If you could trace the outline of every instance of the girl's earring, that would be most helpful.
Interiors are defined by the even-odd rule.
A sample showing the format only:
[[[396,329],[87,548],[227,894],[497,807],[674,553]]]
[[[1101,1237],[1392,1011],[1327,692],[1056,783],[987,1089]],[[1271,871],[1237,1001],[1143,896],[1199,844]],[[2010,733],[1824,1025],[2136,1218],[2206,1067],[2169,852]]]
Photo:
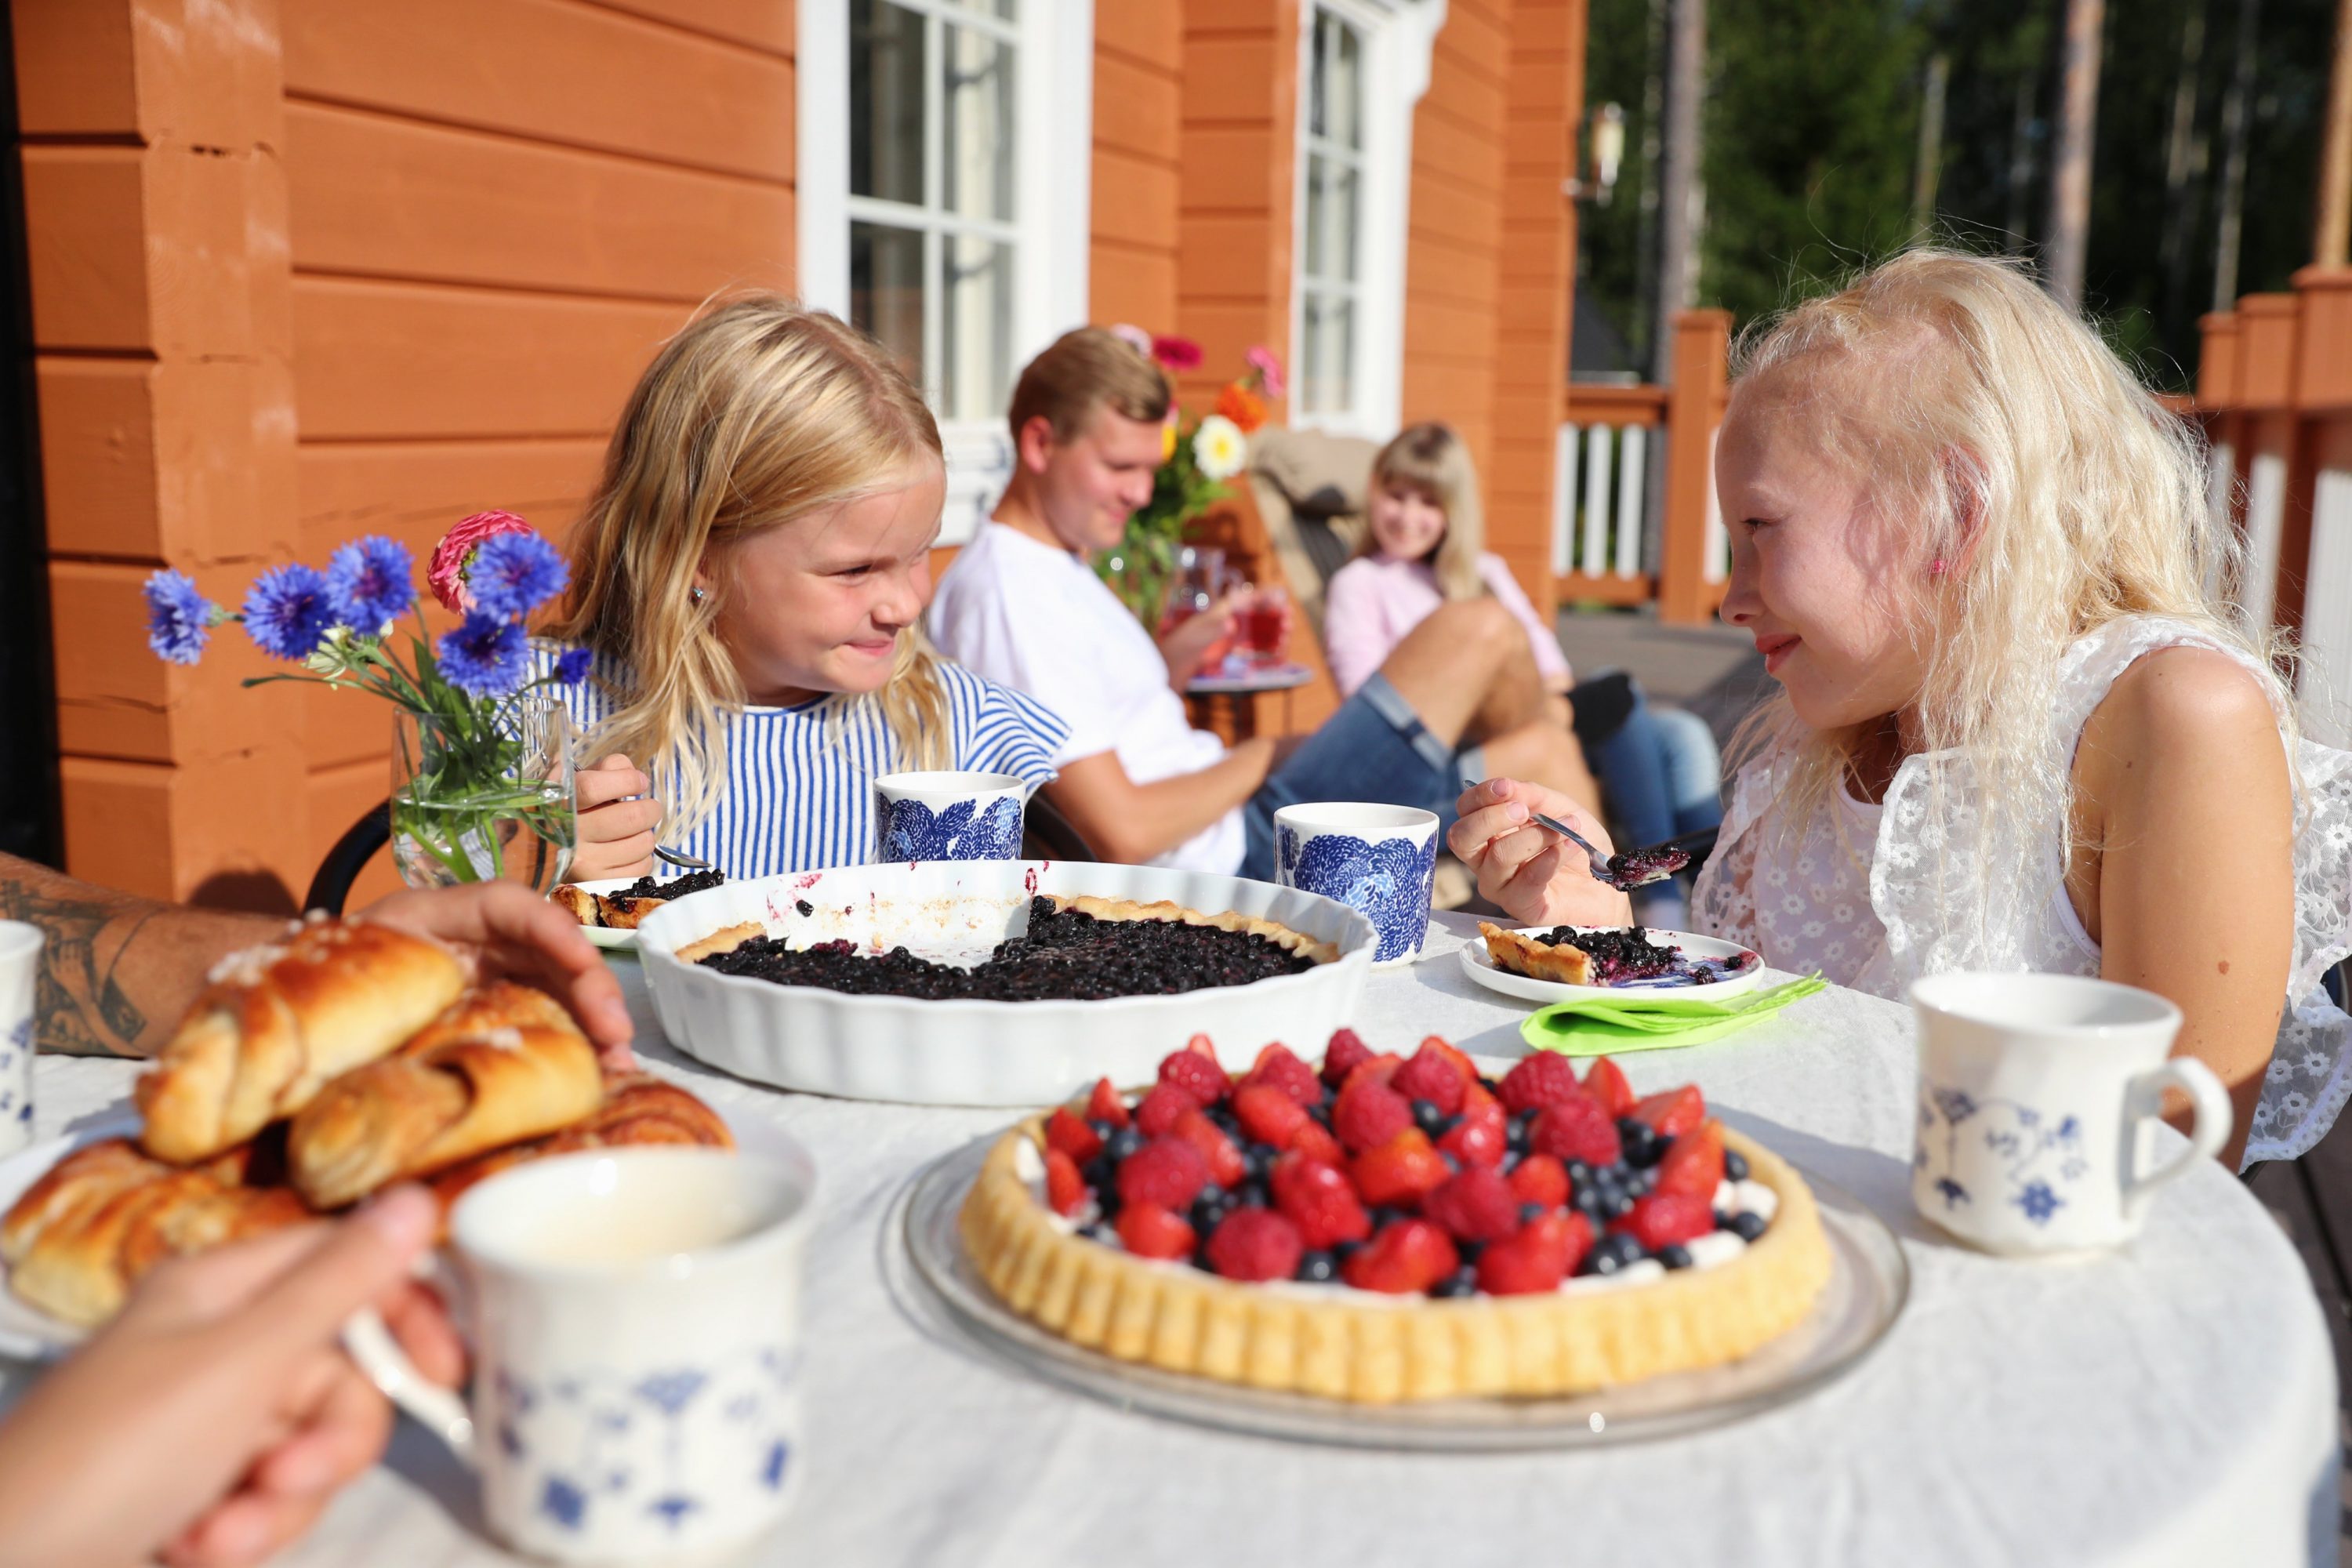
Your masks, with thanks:
[[[689,597],[692,604],[698,606],[704,603],[708,596],[707,591],[698,584],[691,587]],[[1939,561],[1937,570],[1941,570],[1941,564]]]
[[[1948,567],[1944,558],[1938,556],[1930,563],[1929,572],[1931,576],[1940,576],[1946,574]]]

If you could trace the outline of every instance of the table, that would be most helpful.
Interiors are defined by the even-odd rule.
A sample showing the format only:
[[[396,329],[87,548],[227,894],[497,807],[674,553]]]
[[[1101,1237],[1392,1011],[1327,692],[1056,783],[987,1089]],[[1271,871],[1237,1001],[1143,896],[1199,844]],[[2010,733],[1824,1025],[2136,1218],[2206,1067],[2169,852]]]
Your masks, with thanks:
[[[2158,1196],[2148,1233],[2126,1253],[2079,1262],[2011,1264],[1960,1249],[1915,1217],[1906,1200],[1916,1052],[1907,1012],[1874,997],[1832,989],[1720,1042],[1628,1057],[1622,1065],[1638,1092],[1696,1080],[1727,1121],[1854,1193],[1898,1230],[1915,1274],[1912,1303],[1878,1352],[1849,1376],[1796,1405],[1688,1439],[1554,1455],[1437,1458],[1323,1449],[1217,1434],[1118,1410],[1012,1375],[926,1334],[886,1285],[882,1217],[915,1172],[934,1156],[1008,1123],[1005,1111],[904,1108],[779,1094],[702,1069],[661,1041],[634,962],[619,960],[646,1058],[736,1116],[770,1116],[814,1150],[824,1184],[812,1250],[804,1491],[788,1521],[740,1560],[762,1564],[1150,1565],[1583,1562],[1696,1564],[2277,1564],[2336,1560],[2336,1379],[2318,1306],[2296,1254],[2241,1184],[2209,1163]],[[404,1423],[387,1463],[351,1489],[283,1564],[422,1568],[510,1561],[480,1535],[465,1476],[427,1436]],[[1483,1058],[1517,1056],[1519,1011],[1466,981],[1454,953],[1475,925],[1441,914],[1421,963],[1373,975],[1358,1027],[1376,1048],[1407,1049],[1434,1030]],[[134,1069],[127,1063],[45,1057],[37,1079],[39,1132],[52,1136],[124,1094]]]
[[[1232,744],[1250,739],[1257,732],[1257,694],[1280,692],[1285,694],[1284,732],[1290,731],[1288,693],[1314,680],[1314,671],[1304,664],[1286,663],[1233,675],[1197,675],[1184,688],[1186,698],[1200,706],[1200,726],[1223,735],[1227,728],[1216,721],[1222,712],[1230,727]]]

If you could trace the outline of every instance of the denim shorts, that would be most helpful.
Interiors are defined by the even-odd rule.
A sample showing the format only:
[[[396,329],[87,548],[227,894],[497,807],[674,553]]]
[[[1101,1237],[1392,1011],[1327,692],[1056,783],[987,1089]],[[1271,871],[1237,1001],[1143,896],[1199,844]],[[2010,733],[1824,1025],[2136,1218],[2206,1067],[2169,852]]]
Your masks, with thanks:
[[[1274,816],[1283,806],[1344,800],[1425,808],[1439,816],[1441,836],[1453,825],[1461,791],[1485,777],[1483,752],[1475,748],[1456,752],[1426,729],[1412,707],[1381,674],[1375,673],[1267,779],[1245,805],[1246,847],[1242,876],[1265,880],[1275,880]]]

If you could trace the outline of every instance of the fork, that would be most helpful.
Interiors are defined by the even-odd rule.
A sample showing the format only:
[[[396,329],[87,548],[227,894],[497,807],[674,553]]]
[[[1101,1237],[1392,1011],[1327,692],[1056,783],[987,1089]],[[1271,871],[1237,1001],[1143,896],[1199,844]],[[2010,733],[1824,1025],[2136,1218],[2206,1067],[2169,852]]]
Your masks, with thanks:
[[[1614,882],[1608,858],[1604,856],[1576,830],[1559,819],[1539,812],[1531,813],[1531,820],[1538,826],[1572,842],[1584,850],[1590,860],[1591,873],[1595,879],[1607,883]]]
[[[1702,858],[1714,849],[1720,828],[1706,828],[1640,849],[1606,858],[1571,826],[1548,815],[1533,812],[1530,818],[1539,826],[1577,844],[1588,854],[1592,877],[1606,884],[1628,892],[1664,879],[1693,858]],[[1680,860],[1672,859],[1668,852],[1680,855]]]

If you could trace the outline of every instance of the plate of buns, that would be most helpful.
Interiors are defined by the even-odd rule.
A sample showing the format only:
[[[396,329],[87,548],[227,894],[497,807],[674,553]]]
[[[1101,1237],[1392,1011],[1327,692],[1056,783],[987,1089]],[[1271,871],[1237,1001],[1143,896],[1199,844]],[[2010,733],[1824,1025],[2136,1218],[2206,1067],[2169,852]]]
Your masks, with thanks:
[[[0,1161],[0,1261],[8,1272],[0,1307],[0,1354],[39,1357],[59,1352],[115,1314],[140,1276],[164,1260],[341,1211],[395,1181],[419,1180],[449,1209],[472,1184],[518,1163],[572,1152],[642,1144],[737,1145],[718,1112],[686,1089],[646,1072],[607,1073],[569,1013],[545,994],[505,981],[478,982],[468,961],[435,942],[361,920],[311,920],[278,942],[226,959],[136,1086],[128,1112]]]
[[[551,900],[579,920],[589,941],[602,948],[635,951],[637,927],[647,918],[679,898],[724,884],[726,878],[716,869],[693,872],[664,879],[652,877],[604,879],[560,885],[550,893]]]

